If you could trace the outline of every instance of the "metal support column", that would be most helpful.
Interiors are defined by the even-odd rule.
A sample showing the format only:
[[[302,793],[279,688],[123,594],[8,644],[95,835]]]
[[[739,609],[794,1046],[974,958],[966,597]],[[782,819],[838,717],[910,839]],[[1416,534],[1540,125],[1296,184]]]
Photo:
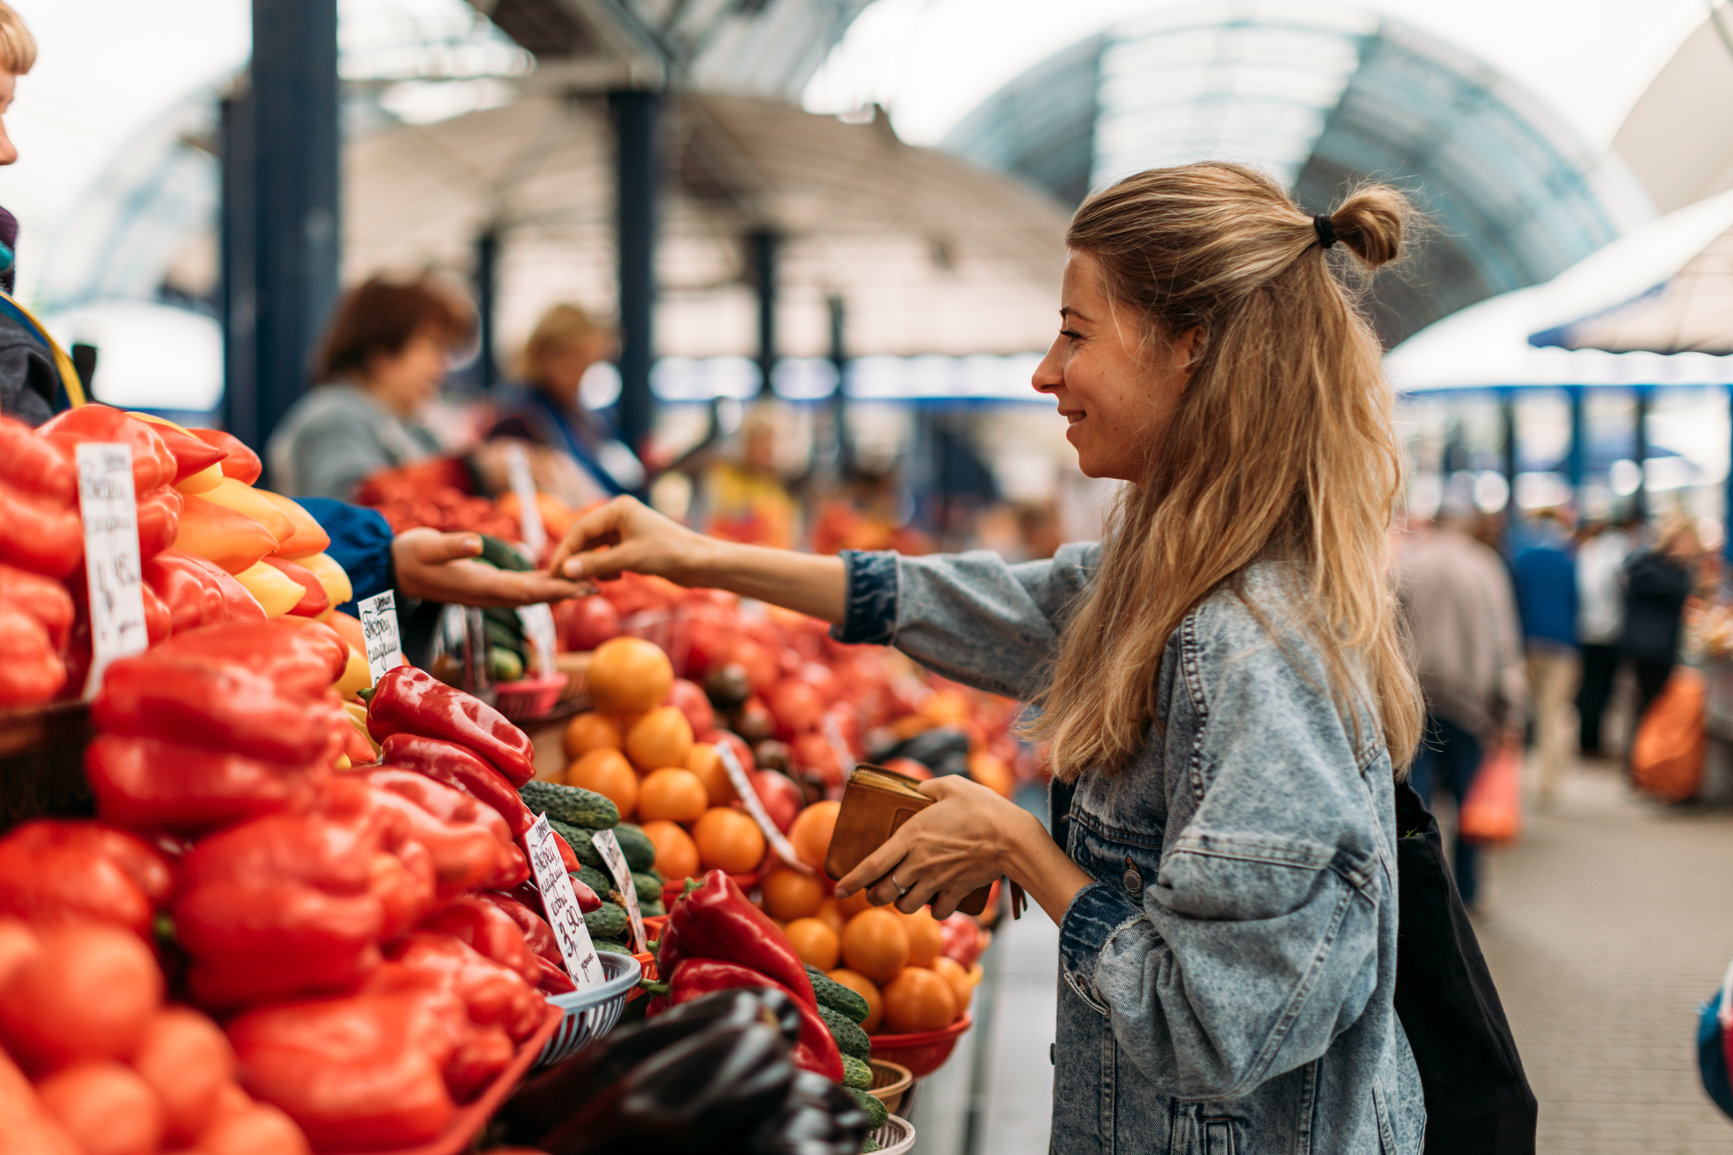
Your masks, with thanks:
[[[256,270],[255,159],[252,91],[244,78],[220,106],[221,199],[220,230],[220,261],[222,320],[224,340],[224,426],[230,430],[246,430],[245,439],[257,441],[258,422],[255,331],[257,319]]]
[[[752,232],[747,239],[758,305],[758,343],[757,362],[761,376],[759,395],[769,396],[772,389],[773,374],[777,360],[777,342],[776,323],[778,278],[777,267],[779,237],[771,230],[763,229]]]
[[[654,358],[653,316],[656,293],[654,259],[657,216],[656,203],[660,175],[658,139],[659,93],[633,90],[609,93],[617,144],[617,240],[619,264],[619,300],[621,393],[618,404],[618,420],[623,441],[636,452],[642,452],[654,421],[649,377]]]
[[[852,455],[846,422],[847,397],[845,391],[845,382],[847,363],[846,340],[846,304],[841,294],[832,294],[827,299],[829,318],[829,359],[835,370],[837,383],[831,398],[832,427],[835,444],[834,458],[838,476],[847,478],[852,468]]]
[[[1637,468],[1637,486],[1632,496],[1634,512],[1643,519],[1648,516],[1648,498],[1646,484],[1646,462],[1649,450],[1646,426],[1651,404],[1650,389],[1640,386],[1635,389],[1633,431],[1633,459]]]
[[[286,410],[309,385],[312,356],[337,296],[340,264],[340,143],[336,0],[253,0],[252,110],[255,295],[253,410],[245,426],[237,421],[234,432],[257,449],[263,445]],[[244,402],[233,410],[239,418],[246,408]]]
[[[485,393],[493,388],[499,376],[496,342],[496,319],[499,241],[499,232],[490,226],[479,235],[476,242],[474,280],[478,322],[477,381],[480,390]]]
[[[1569,398],[1569,440],[1565,462],[1567,479],[1575,497],[1578,510],[1582,509],[1582,491],[1586,442],[1586,427],[1583,392],[1582,386],[1569,386],[1568,390]]]
[[[1519,461],[1519,445],[1516,413],[1513,395],[1506,393],[1501,397],[1500,406],[1502,429],[1502,468],[1507,487],[1507,510],[1515,510],[1515,492]]]

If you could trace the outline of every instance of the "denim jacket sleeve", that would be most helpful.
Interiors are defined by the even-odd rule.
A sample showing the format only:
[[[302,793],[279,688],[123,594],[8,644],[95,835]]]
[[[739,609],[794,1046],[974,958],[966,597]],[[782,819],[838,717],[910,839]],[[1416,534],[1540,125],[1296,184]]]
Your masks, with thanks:
[[[1184,1099],[1232,1099],[1318,1058],[1366,1009],[1378,980],[1379,904],[1391,892],[1379,848],[1384,838],[1362,770],[1369,760],[1322,687],[1324,670],[1315,652],[1276,645],[1243,618],[1235,629],[1209,625],[1214,598],[1187,618],[1170,642],[1163,684],[1170,689],[1163,748],[1167,771],[1168,814],[1157,880],[1135,900],[1120,888],[1098,883],[1079,891],[1061,923],[1061,965],[1065,979],[1110,1020],[1122,1049],[1163,1092]]]
[[[993,552],[983,550],[951,555],[905,556],[890,552],[846,551],[842,554],[848,577],[846,621],[832,633],[842,642],[891,644],[940,674],[987,691],[1014,697],[1030,697],[1038,687],[1038,676],[1053,657],[1065,612],[1092,576],[1100,552],[1096,542],[1063,545],[1053,559],[1012,565]]]

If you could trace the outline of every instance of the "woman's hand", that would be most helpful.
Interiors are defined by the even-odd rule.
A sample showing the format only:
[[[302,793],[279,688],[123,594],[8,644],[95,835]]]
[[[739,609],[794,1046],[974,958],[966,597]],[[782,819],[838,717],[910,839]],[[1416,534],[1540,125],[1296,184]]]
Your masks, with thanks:
[[[561,600],[593,592],[593,586],[534,572],[510,572],[473,560],[483,552],[480,535],[473,533],[444,533],[425,527],[408,530],[394,538],[392,552],[398,587],[407,597],[480,607],[514,607]]]
[[[612,580],[625,571],[662,577],[689,585],[683,578],[702,568],[702,555],[712,539],[688,529],[628,496],[621,496],[578,518],[556,549],[547,572],[570,579]]]

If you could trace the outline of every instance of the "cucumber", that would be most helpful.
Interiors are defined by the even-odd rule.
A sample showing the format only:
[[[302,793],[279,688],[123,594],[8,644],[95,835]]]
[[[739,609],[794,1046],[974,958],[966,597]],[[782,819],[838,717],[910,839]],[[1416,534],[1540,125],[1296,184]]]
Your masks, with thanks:
[[[871,1090],[873,1073],[869,1064],[851,1055],[842,1055],[842,1062],[844,1073],[843,1086],[865,1090]]]
[[[860,1149],[860,1155],[871,1155],[874,1153],[882,1151],[883,1147],[870,1134],[862,1140],[862,1145]]]
[[[638,900],[641,907],[653,903],[660,903],[662,892],[662,883],[659,878],[647,872],[635,871],[632,876]]]
[[[528,572],[534,568],[533,563],[515,546],[501,539],[485,534],[481,535],[482,549],[479,559],[502,569],[520,572]]]
[[[603,939],[604,940],[593,940],[593,946],[599,952],[605,952],[629,955],[633,953],[627,945],[616,941]]]
[[[490,680],[496,683],[509,683],[521,680],[524,675],[524,664],[520,655],[515,651],[495,644],[489,649],[488,664],[488,675]]]
[[[656,855],[655,845],[643,832],[639,826],[629,823],[622,823],[614,828],[614,833],[630,869],[635,872],[648,872],[654,867]]]
[[[596,910],[585,913],[583,917],[587,928],[593,940],[618,940],[626,931],[629,924],[629,920],[624,908],[610,903],[605,903]]]
[[[864,1061],[871,1056],[871,1043],[863,1029],[851,1019],[820,1002],[817,1012],[835,1039],[841,1052],[845,1055],[851,1055]]]
[[[886,1125],[889,1117],[889,1111],[881,1101],[867,1091],[852,1087],[844,1087],[868,1116],[870,1130],[876,1130]]]
[[[522,620],[516,609],[500,607],[487,607],[481,611],[488,622],[496,623],[509,633],[521,640],[526,635]]]
[[[592,830],[582,827],[578,827],[549,815],[549,822],[552,829],[563,837],[571,847],[580,863],[595,868],[606,876],[607,868],[604,859],[591,843]]]
[[[523,648],[524,640],[521,634],[514,634],[496,622],[490,620],[485,623],[485,634],[490,645],[496,648],[503,648],[515,651],[519,651]]]
[[[644,918],[659,917],[665,916],[667,912],[663,903],[659,900],[653,903],[640,903],[640,913]]]
[[[600,870],[594,867],[586,865],[572,876],[586,884],[602,900],[606,901],[614,886],[613,881]]]
[[[533,779],[518,790],[520,796],[532,813],[547,813],[551,820],[556,819],[568,825],[596,830],[615,828],[620,822],[620,813],[615,803],[601,794],[575,787]]]
[[[870,1008],[865,998],[855,991],[831,979],[818,969],[808,966],[807,970],[817,1001],[821,1004],[847,1017],[857,1024],[864,1022],[870,1012]]]

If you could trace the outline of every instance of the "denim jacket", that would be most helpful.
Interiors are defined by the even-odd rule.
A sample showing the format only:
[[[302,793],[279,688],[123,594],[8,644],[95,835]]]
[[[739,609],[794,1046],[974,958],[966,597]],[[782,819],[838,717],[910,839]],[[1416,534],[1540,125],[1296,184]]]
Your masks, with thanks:
[[[1411,1155],[1421,1150],[1425,1113],[1418,1071],[1394,1009],[1397,927],[1392,764],[1373,719],[1363,711],[1358,740],[1330,698],[1323,656],[1300,631],[1285,627],[1289,569],[1262,561],[1189,612],[1168,642],[1158,677],[1161,720],[1132,764],[1117,775],[1087,772],[1076,783],[1065,850],[1095,881],[1077,894],[1061,922],[1052,1142],[1054,1152],[1157,1152],[1209,1155]],[[1053,560],[1012,566],[989,552],[927,557],[847,553],[849,605],[840,640],[893,644],[938,673],[988,691],[1027,699],[1051,666],[1065,613],[1094,573],[1099,546],[1065,545]]]

